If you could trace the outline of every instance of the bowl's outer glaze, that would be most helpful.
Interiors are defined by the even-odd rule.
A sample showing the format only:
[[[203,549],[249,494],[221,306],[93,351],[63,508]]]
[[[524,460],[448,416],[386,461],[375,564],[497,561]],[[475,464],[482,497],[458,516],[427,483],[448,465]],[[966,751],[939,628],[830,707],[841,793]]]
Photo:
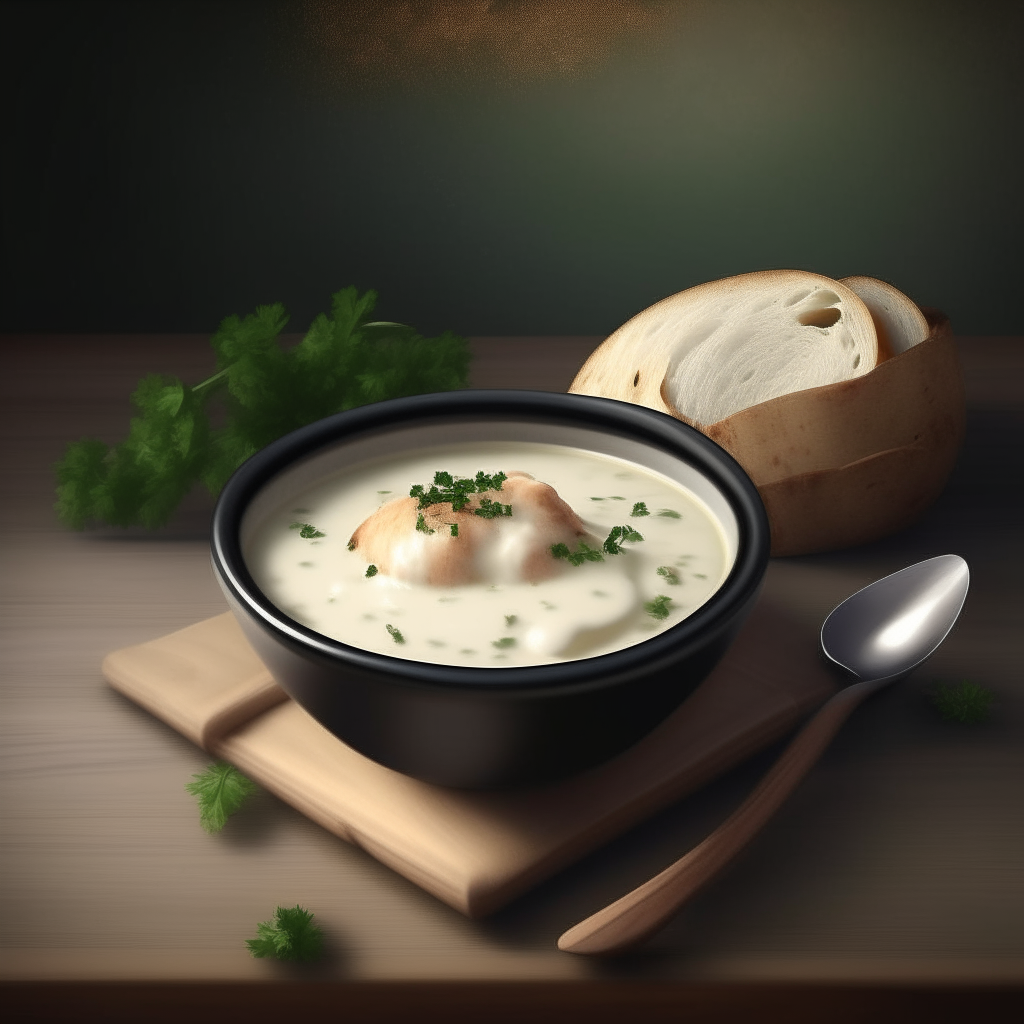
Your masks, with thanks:
[[[535,784],[586,769],[628,748],[668,716],[715,666],[751,610],[764,578],[769,548],[769,524],[756,490],[734,459],[700,433],[671,418],[639,406],[583,396],[515,391],[463,391],[395,400],[361,408],[314,423],[273,443],[240,467],[222,492],[213,521],[213,561],[216,575],[248,639],[281,687],[333,734],[371,759],[401,772],[442,785],[486,789]],[[428,664],[361,651],[313,632],[276,609],[257,589],[244,564],[238,533],[248,501],[277,473],[312,452],[403,423],[499,420],[591,426],[669,451],[697,467],[723,491],[740,524],[736,561],[723,586],[693,615],[643,643],[597,658],[509,669],[478,669]]]

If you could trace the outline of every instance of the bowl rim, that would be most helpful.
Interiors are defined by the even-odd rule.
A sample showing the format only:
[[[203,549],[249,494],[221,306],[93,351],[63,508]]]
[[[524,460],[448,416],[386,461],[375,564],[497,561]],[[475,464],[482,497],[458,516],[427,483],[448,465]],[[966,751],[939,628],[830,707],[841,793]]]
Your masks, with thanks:
[[[731,455],[693,427],[658,411],[612,399],[564,393],[519,390],[475,389],[398,398],[355,408],[306,425],[267,445],[242,464],[226,483],[215,505],[211,535],[211,554],[215,571],[224,589],[258,625],[288,647],[300,649],[319,660],[387,675],[393,684],[456,691],[576,691],[604,685],[634,674],[641,663],[648,672],[678,660],[688,647],[698,647],[730,626],[761,588],[769,557],[770,529],[765,508],[752,481]],[[680,622],[646,640],[606,654],[548,664],[497,668],[448,665],[395,657],[361,649],[319,633],[287,616],[262,593],[245,565],[239,529],[250,501],[277,475],[301,460],[348,440],[407,426],[413,421],[439,423],[458,421],[518,419],[587,428],[645,443],[691,463],[720,490],[737,517],[737,553],[728,576],[705,603]]]

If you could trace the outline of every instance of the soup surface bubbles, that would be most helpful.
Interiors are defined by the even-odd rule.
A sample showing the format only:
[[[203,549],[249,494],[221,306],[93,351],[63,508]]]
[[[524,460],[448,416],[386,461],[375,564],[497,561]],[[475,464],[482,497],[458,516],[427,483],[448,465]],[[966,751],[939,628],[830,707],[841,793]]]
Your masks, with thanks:
[[[287,615],[317,632],[352,646],[390,656],[442,664],[497,668],[543,664],[596,656],[637,644],[692,614],[720,587],[731,567],[726,539],[718,520],[695,494],[661,474],[616,457],[554,444],[488,442],[422,448],[347,468],[296,494],[261,521],[245,543],[245,560],[259,588]],[[413,485],[430,486],[439,470],[461,478],[519,472],[552,486],[583,522],[586,533],[552,555],[552,576],[533,582],[518,577],[516,545],[530,528],[529,509],[511,503],[511,512],[488,520],[494,542],[482,546],[478,555],[480,581],[456,586],[435,586],[386,575],[349,544],[356,530],[384,504],[407,498]],[[467,536],[451,536],[434,515],[418,534],[410,518],[410,543],[458,545]],[[504,501],[508,489],[487,492],[487,497]]]

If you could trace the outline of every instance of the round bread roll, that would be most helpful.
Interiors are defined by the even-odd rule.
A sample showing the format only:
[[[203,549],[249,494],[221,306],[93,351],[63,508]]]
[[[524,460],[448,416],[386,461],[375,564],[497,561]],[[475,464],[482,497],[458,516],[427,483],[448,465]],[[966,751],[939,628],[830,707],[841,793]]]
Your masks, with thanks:
[[[927,315],[893,286],[872,278],[856,277],[839,281],[800,271],[768,271],[699,285],[653,305],[613,333],[588,359],[568,390],[644,404],[696,426],[737,458],[759,489],[772,527],[772,555],[795,555],[836,549],[876,539],[912,523],[939,494],[955,462],[965,427],[963,386],[948,321],[940,312]]]

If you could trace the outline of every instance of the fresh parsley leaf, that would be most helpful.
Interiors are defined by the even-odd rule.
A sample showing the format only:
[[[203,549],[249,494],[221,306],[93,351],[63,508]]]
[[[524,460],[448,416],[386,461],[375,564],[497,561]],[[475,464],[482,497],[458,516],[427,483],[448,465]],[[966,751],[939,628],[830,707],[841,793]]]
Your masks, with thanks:
[[[663,508],[658,511],[657,516],[678,519],[682,518],[681,514],[671,509]]]
[[[516,638],[512,637],[504,637],[492,642],[493,647],[501,649],[507,649],[516,646]]]
[[[583,541],[579,541],[575,551],[570,550],[566,544],[562,543],[552,545],[550,549],[553,556],[558,559],[565,559],[575,566],[582,565],[585,561],[599,562],[604,560],[600,551],[591,547]]]
[[[288,432],[332,414],[379,400],[466,387],[470,354],[464,339],[448,332],[427,340],[409,326],[369,321],[377,296],[372,290],[361,294],[351,286],[333,294],[331,314],[318,316],[299,345],[284,350],[278,339],[288,320],[283,305],[259,306],[252,315],[226,317],[210,341],[217,357],[217,373],[190,388],[176,377],[151,375],[142,379],[131,399],[139,413],[131,422],[127,439],[113,448],[96,439],[71,443],[57,468],[57,515],[64,524],[78,530],[95,521],[117,526],[141,525],[152,529],[164,524],[195,483],[202,482],[215,496],[236,468],[252,454]],[[223,403],[223,427],[212,427],[208,408],[214,398]]]
[[[377,575],[379,571],[376,565],[370,564],[367,568],[365,572],[365,578],[371,578]]]
[[[680,578],[673,568],[668,566],[661,566],[656,570],[658,575],[663,577],[669,585],[680,585],[681,581]]]
[[[670,611],[669,606],[673,600],[669,597],[664,595],[658,595],[654,600],[644,603],[644,608],[647,613],[657,619],[664,619],[669,615]]]
[[[631,513],[631,517],[642,517],[649,516],[650,513],[645,502],[639,501],[634,504]]]
[[[246,940],[246,945],[254,958],[271,958],[288,961],[312,962],[322,955],[323,931],[313,923],[314,914],[297,905],[292,908],[277,907],[273,921],[262,922],[257,925],[258,938]]]
[[[204,772],[191,776],[195,781],[185,785],[185,789],[196,798],[199,805],[201,828],[210,833],[215,833],[223,828],[229,816],[233,814],[253,795],[258,792],[259,787],[226,761],[210,765]]]
[[[627,525],[613,527],[602,545],[605,553],[613,555],[621,553],[622,549],[621,545],[626,542],[636,542],[645,540],[639,532]]]
[[[435,530],[427,526],[426,523],[424,513],[418,515],[415,529],[420,532],[427,534],[431,534],[435,533]]]
[[[504,616],[506,627],[511,627],[515,625],[518,621],[518,617],[514,614]]]
[[[400,630],[395,627],[391,624],[386,624],[386,629],[396,644],[403,644],[406,642],[404,637]]]

